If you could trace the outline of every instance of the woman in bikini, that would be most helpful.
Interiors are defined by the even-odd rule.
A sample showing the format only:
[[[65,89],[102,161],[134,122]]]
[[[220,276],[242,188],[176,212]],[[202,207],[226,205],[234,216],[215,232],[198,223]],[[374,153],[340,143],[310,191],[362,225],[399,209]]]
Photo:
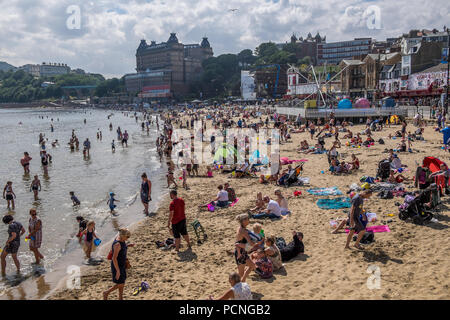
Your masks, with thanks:
[[[8,181],[3,191],[3,198],[7,200],[7,208],[9,211],[12,204],[12,210],[15,210],[15,205],[14,198],[16,198],[16,196],[12,188],[12,182],[10,181]]]
[[[246,277],[250,274],[251,271],[256,269],[255,265],[250,258],[247,252],[246,248],[249,244],[252,248],[256,244],[252,241],[246,228],[249,223],[249,218],[247,214],[241,214],[236,217],[236,219],[240,224],[236,236],[235,251],[234,253],[239,275],[241,277],[241,281],[245,281]]]

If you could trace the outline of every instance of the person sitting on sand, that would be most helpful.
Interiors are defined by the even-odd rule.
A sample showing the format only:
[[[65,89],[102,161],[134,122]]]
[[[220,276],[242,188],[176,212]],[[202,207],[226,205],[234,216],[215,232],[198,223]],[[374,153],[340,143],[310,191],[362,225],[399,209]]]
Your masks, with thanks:
[[[261,191],[257,193],[256,203],[256,207],[249,210],[252,212],[257,212],[261,210],[263,210],[265,204],[263,199]]]
[[[231,188],[228,182],[224,184],[224,188],[225,190],[228,194],[228,201],[232,203],[237,200],[236,194],[233,188]]]
[[[282,268],[283,268],[281,253],[279,249],[276,245],[276,240],[275,236],[271,235],[265,240],[267,247],[265,250],[266,255],[272,263],[273,269],[273,271],[276,271]]]
[[[404,181],[408,181],[409,179],[400,174],[399,173],[396,177],[394,170],[390,170],[390,175],[388,179],[388,182],[393,183],[402,183]]]
[[[338,159],[333,159],[332,158],[331,163],[329,170],[332,174],[338,173],[339,168],[339,164],[337,160]]]
[[[300,254],[304,254],[304,245],[302,241],[303,239],[303,233],[299,232],[297,232],[294,230],[292,234],[293,234],[293,241],[292,241],[284,247],[279,249],[281,256],[281,260],[282,262],[286,262],[296,257]],[[269,243],[266,244],[269,245]]]
[[[309,145],[307,141],[305,140],[301,141],[299,152],[300,151],[307,151],[309,149]]]
[[[342,138],[345,139],[351,139],[353,138],[353,134],[352,131],[348,130],[347,134]]]
[[[261,174],[263,175],[260,175],[259,182],[261,184],[267,184],[270,182],[266,179],[265,175]]]
[[[274,193],[277,198],[276,201],[277,201],[279,205],[281,210],[281,214],[284,215],[289,214],[290,212],[288,208],[288,203],[287,199],[283,196],[280,189],[276,189]]]
[[[250,165],[249,164],[247,160],[245,160],[245,163],[235,171],[235,177],[238,178],[242,177],[246,172]]]
[[[350,168],[349,166],[350,170],[358,170],[360,168],[360,164],[359,159],[354,155],[356,154],[352,154],[351,159],[352,157],[350,164],[349,162]]]
[[[264,250],[265,249],[259,249],[251,255],[251,258],[256,267],[255,272],[256,273],[263,279],[269,279],[273,277],[273,265],[271,261],[267,256]]]
[[[252,215],[252,218],[257,219],[265,219],[263,218],[277,219],[281,218],[281,209],[277,201],[273,200],[272,200],[267,196],[266,195],[263,199],[267,206],[266,210],[263,211],[258,214],[256,214]]]
[[[213,205],[222,208],[228,207],[229,205],[228,191],[227,193],[226,189],[225,191],[222,185],[219,185],[218,188],[219,191],[216,198],[210,202],[206,203],[208,204],[200,205],[199,208],[207,207],[212,204]]]
[[[250,287],[246,282],[242,282],[239,274],[235,272],[229,275],[229,282],[232,287],[228,290],[219,298],[216,300],[253,300],[253,299]],[[214,300],[213,296],[209,296],[209,300]]]

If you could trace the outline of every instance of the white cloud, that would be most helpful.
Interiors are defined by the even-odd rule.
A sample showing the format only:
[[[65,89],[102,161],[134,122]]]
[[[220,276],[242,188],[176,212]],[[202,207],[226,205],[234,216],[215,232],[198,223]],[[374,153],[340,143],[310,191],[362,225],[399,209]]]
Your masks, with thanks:
[[[381,39],[398,36],[414,28],[442,28],[448,21],[450,3],[445,0],[435,0],[424,5],[422,0],[380,0],[376,1],[350,0],[162,0],[98,0],[94,1],[74,0],[0,0],[0,59],[16,65],[49,61],[66,63],[75,68],[80,67],[88,71],[101,73],[107,76],[120,76],[135,70],[135,51],[141,38],[158,42],[167,41],[170,32],[175,32],[182,43],[199,43],[204,35],[208,36],[216,55],[229,52],[236,53],[245,48],[253,49],[263,41],[286,42],[293,32],[304,37],[310,32],[314,35],[319,31],[330,42],[367,36]],[[70,5],[80,5],[82,17],[80,30],[69,30],[66,26],[66,8]],[[373,4],[381,9],[382,30],[368,30],[364,11]],[[231,13],[230,8],[239,8]]]

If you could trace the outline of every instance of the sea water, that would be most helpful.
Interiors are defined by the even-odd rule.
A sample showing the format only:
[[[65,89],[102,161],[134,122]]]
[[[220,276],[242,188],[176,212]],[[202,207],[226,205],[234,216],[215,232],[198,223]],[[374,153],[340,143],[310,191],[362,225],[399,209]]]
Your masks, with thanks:
[[[141,128],[142,118],[139,112],[137,123],[133,112],[128,112],[85,109],[40,109],[0,109],[0,185],[2,192],[7,181],[13,181],[13,190],[17,196],[14,211],[8,211],[5,198],[0,198],[0,210],[2,217],[6,214],[12,214],[15,220],[21,223],[27,232],[22,237],[18,257],[21,263],[21,275],[15,275],[16,269],[10,256],[7,257],[7,277],[0,281],[0,291],[4,293],[7,288],[18,285],[23,281],[30,278],[36,281],[43,281],[39,275],[51,273],[56,265],[62,265],[65,257],[71,255],[71,263],[82,264],[84,256],[77,239],[78,225],[75,217],[81,215],[86,219],[96,221],[96,234],[105,242],[116,234],[119,227],[129,225],[143,218],[142,210],[128,210],[133,204],[136,208],[140,201],[139,193],[142,173],[146,172],[153,183],[152,188],[153,208],[162,194],[162,168],[157,156],[155,142],[157,136],[156,125],[151,126],[149,133]],[[33,266],[34,256],[29,250],[25,237],[28,233],[29,211],[33,207],[42,221],[43,239],[40,251],[45,257],[41,267]],[[45,134],[47,152],[52,156],[52,162],[48,167],[48,177],[44,176],[39,154],[40,150],[39,133]],[[38,175],[43,187],[36,202],[30,188],[34,175]],[[110,191],[115,193],[118,217],[112,217],[107,203]],[[29,175],[25,175],[20,160],[26,150],[32,158]],[[129,133],[128,147],[122,147],[116,132],[118,126]],[[80,143],[80,150],[71,152],[68,143],[74,129]],[[2,249],[8,237],[7,226],[0,222],[0,245]],[[83,159],[83,143],[87,137],[91,141],[90,158]],[[69,192],[73,190],[82,204],[78,207],[73,207]],[[52,285],[44,282],[44,289],[37,284],[41,297]],[[21,293],[21,298],[30,298],[34,296],[27,293]],[[59,146],[53,148],[51,144],[56,138],[59,142]],[[116,151],[112,153],[111,142],[115,139]],[[96,139],[99,129],[102,133],[102,141]],[[108,129],[111,122],[114,129]],[[54,132],[50,131],[53,123]]]

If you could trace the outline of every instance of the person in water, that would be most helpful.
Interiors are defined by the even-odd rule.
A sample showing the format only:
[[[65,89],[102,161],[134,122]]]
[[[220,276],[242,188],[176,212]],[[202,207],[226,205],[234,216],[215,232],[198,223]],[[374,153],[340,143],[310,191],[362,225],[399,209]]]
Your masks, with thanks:
[[[37,201],[38,199],[38,192],[42,191],[41,190],[41,184],[39,179],[37,175],[35,175],[33,180],[30,186],[30,192],[33,191],[34,195],[34,200]]]
[[[73,202],[73,206],[78,206],[80,205],[80,201],[79,200],[75,195],[73,191],[72,191],[68,194],[70,194],[72,202]]]
[[[4,224],[8,225],[8,234],[9,236],[6,242],[4,249],[1,254],[1,272],[2,276],[6,276],[6,258],[8,254],[11,254],[15,265],[17,269],[17,272],[20,272],[20,263],[17,256],[17,253],[20,246],[20,237],[26,232],[21,223],[14,221],[13,215],[5,215],[2,220]]]
[[[141,175],[142,181],[141,188],[140,192],[141,200],[144,206],[144,214],[149,215],[148,209],[149,203],[152,199],[151,198],[151,182],[148,178],[145,172]]]
[[[28,152],[24,152],[24,156],[21,160],[21,163],[24,169],[24,174],[29,174],[30,172],[29,168],[30,162],[32,159],[29,155],[29,153]]]
[[[35,258],[35,264],[40,264],[40,260],[45,257],[38,251],[41,246],[42,240],[42,224],[41,220],[37,216],[36,209],[30,209],[29,214],[30,214],[29,225],[29,234],[26,239],[30,239],[29,248],[34,254]]]
[[[115,152],[115,141],[113,138],[111,145],[112,148],[112,152]]]
[[[99,239],[95,232],[95,222],[91,220],[87,224],[87,225],[86,229],[82,232],[81,236],[84,236],[84,249],[86,256],[87,259],[90,259],[93,248],[94,243],[94,239]]]
[[[12,205],[12,210],[15,210],[15,203],[14,198],[15,200],[16,196],[12,188],[12,182],[10,181],[8,181],[4,188],[3,193],[3,198],[7,200],[7,208],[9,211]]]
[[[115,194],[112,192],[109,193],[110,197],[107,202],[107,203],[109,206],[111,214],[113,213],[115,208],[118,207],[113,203],[116,202],[120,202],[120,201],[115,199],[114,196]]]

